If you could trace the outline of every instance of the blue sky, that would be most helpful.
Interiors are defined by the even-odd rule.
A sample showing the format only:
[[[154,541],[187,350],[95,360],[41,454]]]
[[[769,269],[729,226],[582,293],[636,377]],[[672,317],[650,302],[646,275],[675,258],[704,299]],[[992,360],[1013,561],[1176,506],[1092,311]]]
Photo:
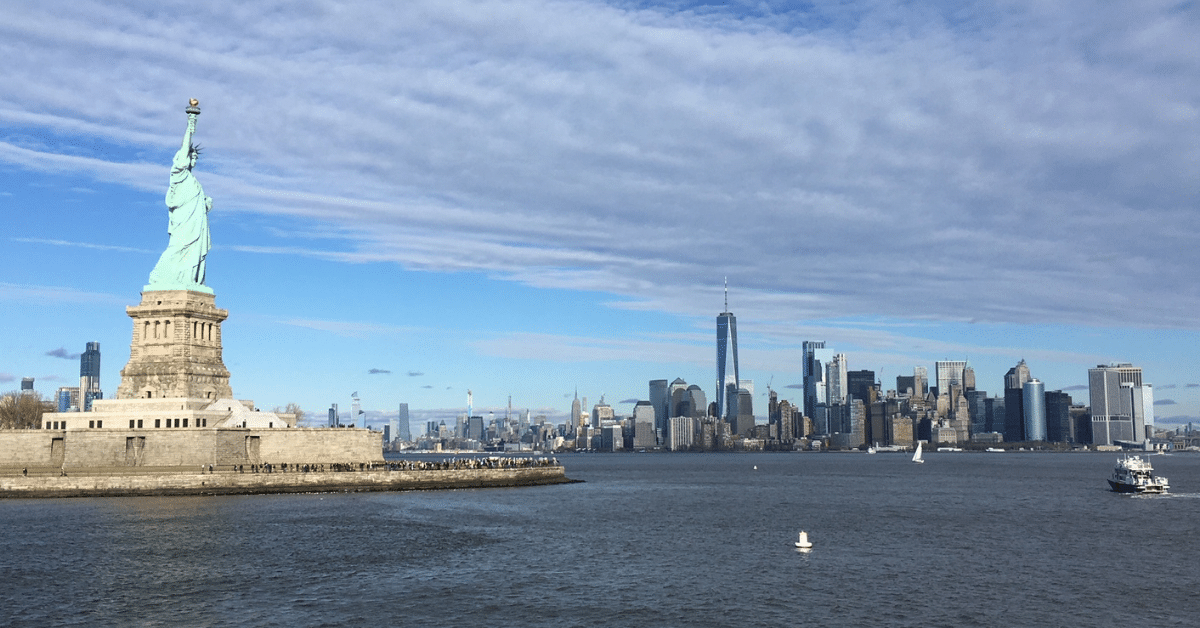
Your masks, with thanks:
[[[476,409],[513,407],[562,416],[574,391],[628,412],[652,379],[681,377],[714,395],[715,322],[728,276],[731,310],[738,316],[742,373],[756,382],[760,415],[767,383],[796,400],[802,340],[822,340],[847,355],[851,369],[875,369],[888,389],[899,375],[942,359],[969,360],[983,389],[1000,393],[1004,371],[1025,358],[1034,376],[1086,403],[1086,369],[1099,363],[1132,361],[1155,386],[1160,424],[1200,417],[1197,341],[1200,161],[1200,12],[1192,2],[817,3],[481,2],[332,3],[12,2],[0,22],[0,311],[0,390],[32,375],[43,394],[77,380],[77,355],[89,340],[103,343],[102,387],[112,396],[127,358],[131,325],[125,315],[166,243],[163,195],[190,96],[202,101],[196,139],[206,148],[195,173],[214,203],[207,281],[231,316],[222,327],[234,393],[268,407],[294,402],[318,416],[356,391],[375,417],[409,402],[415,420],[454,417],[474,390]]]

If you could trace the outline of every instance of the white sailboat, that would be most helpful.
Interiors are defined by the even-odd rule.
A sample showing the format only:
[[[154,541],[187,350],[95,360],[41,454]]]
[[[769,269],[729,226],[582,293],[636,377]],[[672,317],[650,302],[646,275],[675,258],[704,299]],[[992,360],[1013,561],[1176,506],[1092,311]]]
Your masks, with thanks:
[[[911,461],[914,463],[920,464],[924,462],[922,455],[922,447],[923,443],[919,441]]]
[[[797,542],[794,543],[796,547],[803,550],[807,549],[811,549],[813,545],[808,539],[807,533],[804,531],[800,531]]]

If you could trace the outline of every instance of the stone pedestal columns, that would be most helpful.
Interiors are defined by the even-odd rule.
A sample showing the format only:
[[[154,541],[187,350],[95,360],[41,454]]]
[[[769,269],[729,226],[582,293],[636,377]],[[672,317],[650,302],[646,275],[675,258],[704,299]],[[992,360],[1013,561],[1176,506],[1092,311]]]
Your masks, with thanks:
[[[216,308],[214,295],[188,290],[143,291],[140,305],[126,308],[127,313],[133,320],[133,330],[129,362],[121,372],[122,379],[117,394],[117,399],[160,398],[166,397],[214,400],[233,397],[229,381],[230,374],[223,362],[220,325],[228,316],[228,310]]]

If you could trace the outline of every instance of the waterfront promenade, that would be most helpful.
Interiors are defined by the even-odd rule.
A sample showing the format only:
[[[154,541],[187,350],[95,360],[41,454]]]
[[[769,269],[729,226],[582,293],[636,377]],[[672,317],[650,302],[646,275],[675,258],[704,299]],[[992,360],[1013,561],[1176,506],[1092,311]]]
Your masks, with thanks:
[[[0,498],[256,494],[322,492],[428,490],[546,485],[573,482],[557,462],[549,459],[485,459],[479,460],[427,462],[423,461],[326,465],[225,465],[221,467],[106,467],[100,468],[0,467]]]

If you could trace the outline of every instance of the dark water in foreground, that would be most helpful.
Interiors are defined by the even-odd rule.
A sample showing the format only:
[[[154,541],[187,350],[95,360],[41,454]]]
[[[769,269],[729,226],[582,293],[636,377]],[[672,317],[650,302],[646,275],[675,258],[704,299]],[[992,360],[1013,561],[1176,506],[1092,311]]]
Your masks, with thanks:
[[[16,626],[789,626],[1195,626],[1200,620],[1200,454],[1151,457],[1157,472],[1172,479],[1171,496],[1125,497],[1106,490],[1116,454],[932,454],[921,466],[898,454],[645,454],[560,456],[571,476],[587,483],[547,487],[408,493],[1,501],[0,624]],[[799,529],[807,529],[817,548],[801,555],[791,545]]]

